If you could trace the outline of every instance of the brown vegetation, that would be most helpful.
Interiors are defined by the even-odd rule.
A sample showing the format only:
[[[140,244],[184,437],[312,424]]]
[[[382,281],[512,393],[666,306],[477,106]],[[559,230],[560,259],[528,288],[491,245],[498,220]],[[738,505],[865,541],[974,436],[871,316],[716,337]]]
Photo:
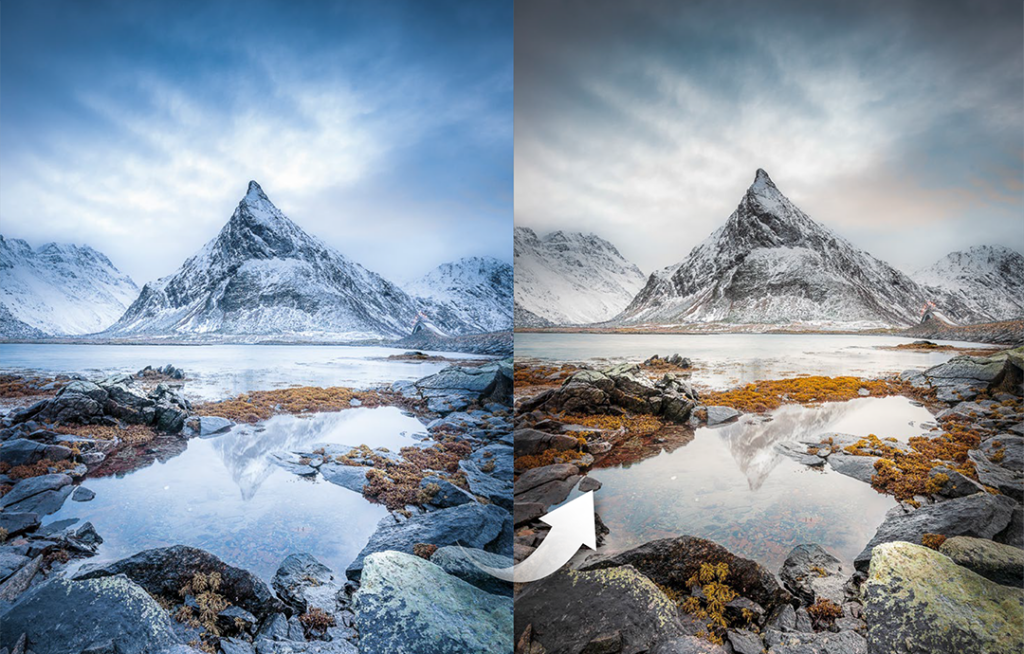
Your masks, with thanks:
[[[701,394],[704,404],[726,406],[748,413],[763,413],[777,408],[785,404],[811,404],[825,402],[845,401],[861,397],[860,390],[866,389],[869,397],[882,397],[904,393],[907,389],[903,383],[886,380],[867,380],[849,376],[841,377],[809,376],[778,380],[766,380],[748,384],[742,388],[725,391],[707,391]]]
[[[930,533],[925,533],[922,537],[921,544],[926,547],[938,551],[941,546],[947,539],[945,535]]]
[[[336,626],[336,621],[333,615],[326,612],[319,608],[310,608],[308,611],[300,616],[299,620],[304,630],[306,637],[323,635],[328,628]]]
[[[831,627],[837,619],[842,617],[842,608],[834,602],[824,597],[819,597],[816,602],[806,609],[811,619],[813,628],[818,631]]]
[[[153,440],[158,434],[157,430],[151,426],[133,424],[122,426],[65,424],[55,428],[58,433],[97,440],[110,440],[119,439],[124,445],[131,446],[143,445]]]
[[[345,387],[331,387],[325,388],[308,386],[284,389],[250,392],[224,401],[201,403],[194,408],[197,415],[216,416],[251,424],[282,414],[298,415],[338,411],[351,408],[351,400],[358,399],[365,407],[374,407],[386,404],[381,395],[374,391],[358,391]]]

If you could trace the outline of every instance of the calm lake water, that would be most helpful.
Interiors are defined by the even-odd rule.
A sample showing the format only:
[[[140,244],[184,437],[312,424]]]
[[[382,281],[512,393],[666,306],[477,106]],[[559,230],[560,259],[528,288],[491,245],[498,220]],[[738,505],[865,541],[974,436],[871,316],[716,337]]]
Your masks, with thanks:
[[[597,510],[611,531],[605,546],[610,552],[627,549],[658,538],[688,534],[715,540],[736,554],[759,561],[776,572],[791,549],[800,543],[817,543],[841,559],[852,573],[852,561],[873,535],[887,510],[896,505],[894,498],[876,493],[869,485],[828,469],[814,471],[777,452],[776,444],[832,432],[895,437],[902,441],[926,432],[932,414],[902,397],[860,399],[811,407],[785,406],[765,416],[746,415],[735,423],[697,430],[693,441],[677,449],[628,466],[592,470],[592,476],[604,483],[595,496]]]
[[[324,481],[299,477],[273,463],[274,453],[313,449],[319,444],[384,446],[394,450],[416,442],[411,435],[426,431],[418,420],[390,408],[349,410],[303,418],[279,416],[255,426],[238,426],[223,435],[208,439],[191,439],[184,453],[120,477],[89,478],[82,484],[97,494],[91,502],[67,501],[60,511],[46,519],[46,523],[69,518],[92,522],[104,541],[97,556],[86,563],[114,561],[145,549],[182,544],[206,549],[228,563],[252,571],[269,582],[283,559],[293,552],[309,552],[340,575],[367,542],[379,520],[387,514],[383,506],[369,503],[359,494]]]
[[[584,362],[598,366],[627,362],[640,362],[655,354],[663,356],[676,353],[691,359],[696,364],[690,380],[710,388],[728,388],[758,380],[792,377],[801,374],[815,375],[876,377],[910,368],[924,368],[944,362],[956,353],[901,351],[885,349],[914,340],[906,337],[855,335],[721,334],[681,335],[659,334],[561,334],[525,333],[515,335],[515,356],[563,362]],[[987,345],[936,341],[963,347],[991,347]]]
[[[147,365],[160,366],[170,363],[184,370],[189,379],[184,391],[193,398],[218,399],[256,390],[264,390],[299,385],[364,387],[401,380],[415,380],[439,371],[448,364],[441,362],[386,361],[387,356],[403,353],[401,348],[307,345],[111,345],[72,344],[0,344],[0,372],[77,373],[91,379],[115,373],[134,373]],[[432,353],[455,359],[477,356],[460,353]]]

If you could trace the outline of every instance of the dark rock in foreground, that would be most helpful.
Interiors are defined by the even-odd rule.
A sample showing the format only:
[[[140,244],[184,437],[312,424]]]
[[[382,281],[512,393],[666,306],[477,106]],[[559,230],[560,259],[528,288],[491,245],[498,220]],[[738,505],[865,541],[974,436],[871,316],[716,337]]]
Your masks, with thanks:
[[[73,581],[59,578],[53,579],[30,590],[2,616],[3,628],[0,632],[0,646],[13,650],[22,633],[27,634],[27,649],[38,654],[64,654],[92,651],[122,654],[152,654],[182,643],[174,633],[170,617],[144,589],[119,575],[97,579]]]
[[[939,534],[951,537],[961,535],[992,539],[1009,525],[1015,504],[1009,497],[978,493],[922,507],[909,513],[904,513],[902,507],[896,507],[888,512],[885,520],[864,549],[853,561],[857,570],[866,571],[871,560],[873,548],[884,543],[899,541],[919,543],[925,533]]]
[[[773,574],[756,562],[736,556],[723,547],[711,541],[691,536],[682,536],[674,538],[656,540],[619,554],[601,559],[585,566],[585,570],[591,570],[630,565],[657,584],[680,590],[688,590],[687,580],[699,570],[702,563],[726,563],[729,567],[728,585],[741,596],[756,602],[769,612],[778,606],[795,602],[793,597],[780,587]]]
[[[222,578],[220,591],[229,601],[262,619],[272,612],[282,610],[283,606],[274,596],[263,581],[247,571],[227,565],[217,557],[203,550],[181,545],[171,547],[147,550],[130,557],[102,567],[85,570],[76,575],[75,580],[97,579],[123,574],[152,594],[169,598],[176,601],[180,600],[179,590],[197,573],[219,572]]]
[[[553,575],[532,583],[515,599],[515,632],[518,641],[528,627],[531,631],[533,643],[540,643],[548,654],[577,654],[594,640],[618,631],[621,654],[636,654],[647,651],[657,643],[697,632],[699,626],[691,623],[652,581],[631,566],[622,566],[609,569],[582,571],[563,569]]]

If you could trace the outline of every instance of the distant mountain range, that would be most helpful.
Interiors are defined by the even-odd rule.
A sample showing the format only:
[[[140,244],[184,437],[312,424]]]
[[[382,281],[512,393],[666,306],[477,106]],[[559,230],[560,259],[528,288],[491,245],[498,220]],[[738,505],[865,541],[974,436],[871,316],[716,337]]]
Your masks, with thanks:
[[[36,279],[54,276],[26,263],[26,255],[16,260],[4,251],[3,305],[10,317],[0,310],[0,334],[10,338],[33,338],[33,327],[55,336],[99,332],[102,337],[183,337],[190,338],[243,336],[306,339],[327,338],[331,340],[398,339],[410,334],[418,315],[425,315],[448,336],[512,329],[512,268],[493,258],[470,258],[444,264],[405,289],[353,262],[286,218],[254,180],[222,231],[173,274],[145,285],[141,292],[104,257],[90,249],[56,245],[68,252],[88,252],[108,267],[107,277],[124,280],[127,290],[118,296],[120,303],[85,302],[106,312],[86,325],[82,321],[70,322],[78,314],[66,310],[70,301],[51,301],[52,293],[38,293]],[[70,277],[95,279],[100,276],[86,265],[90,257],[78,256],[69,261]],[[28,308],[45,305],[50,321],[44,328]],[[24,291],[15,296],[7,292],[7,278],[23,280]],[[18,242],[17,252],[32,251],[24,242]]]
[[[945,308],[955,317],[960,317],[961,321],[982,322],[1010,320],[1024,317],[1024,255],[1004,246],[976,246],[964,251],[953,252],[931,266],[915,273],[913,278],[937,298],[936,304]]]
[[[617,315],[594,319],[609,326],[678,325],[693,323],[748,324],[803,324],[807,326],[861,328],[916,325],[925,308],[934,306],[959,323],[975,323],[1018,318],[1024,315],[1024,256],[1005,247],[980,247],[947,255],[938,263],[912,277],[861,250],[811,218],[785,197],[764,170],[757,170],[754,181],[724,224],[677,264],[653,273]],[[595,276],[583,247],[559,254],[559,260],[577,262],[567,274],[551,267],[543,271],[543,281],[520,288],[519,235],[517,230],[516,273],[516,325],[525,328],[584,322],[566,315],[559,300],[536,289],[563,288]],[[605,292],[600,281],[581,297],[591,306],[603,300],[606,306],[621,302],[622,291]]]
[[[100,331],[116,321],[139,293],[139,289],[129,277],[123,274],[102,254],[87,246],[65,245],[49,243],[35,249],[21,239],[6,239],[0,235],[0,335],[22,338],[34,338],[50,335],[78,335]]]
[[[530,228],[518,227],[514,229],[515,321],[517,326],[539,327],[555,324],[587,324],[608,320],[616,316],[644,285],[645,276],[635,265],[625,259],[611,243],[592,234],[556,232],[541,238]]]

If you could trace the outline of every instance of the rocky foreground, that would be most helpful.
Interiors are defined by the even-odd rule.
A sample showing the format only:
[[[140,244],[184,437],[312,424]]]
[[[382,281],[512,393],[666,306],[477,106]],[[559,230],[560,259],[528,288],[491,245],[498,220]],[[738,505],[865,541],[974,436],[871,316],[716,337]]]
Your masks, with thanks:
[[[539,518],[575,490],[599,490],[601,484],[589,474],[599,466],[631,461],[686,445],[694,427],[733,420],[743,411],[763,411],[781,403],[846,399],[902,393],[922,402],[937,415],[935,431],[906,443],[830,433],[780,448],[780,452],[812,467],[828,466],[900,499],[850,569],[816,543],[797,545],[777,572],[737,556],[714,542],[690,536],[661,539],[621,553],[579,555],[557,574],[517,589],[515,612],[516,654],[623,653],[802,654],[1018,652],[1024,637],[1024,419],[1022,355],[1020,348],[984,357],[961,356],[925,371],[908,371],[891,380],[809,379],[760,383],[728,392],[701,395],[678,373],[660,371],[662,360],[595,371],[570,367],[515,372],[531,391],[517,402],[515,441],[515,559],[528,557],[549,533]]]
[[[438,652],[509,651],[512,647],[512,586],[481,573],[474,560],[498,567],[510,565],[512,530],[511,361],[468,367],[451,366],[425,379],[358,393],[343,388],[264,393],[195,407],[181,395],[181,375],[172,367],[97,380],[65,379],[29,390],[51,395],[5,415],[0,433],[3,495],[0,506],[0,653],[232,654]],[[316,475],[357,492],[391,510],[347,571],[330,570],[311,553],[287,554],[269,586],[257,576],[199,549],[178,545],[144,551],[108,565],[80,564],[100,550],[103,540],[92,525],[72,520],[43,524],[69,500],[87,502],[94,496],[82,482],[97,474],[125,471],[183,451],[190,437],[216,438],[239,420],[254,421],[283,410],[331,410],[391,404],[409,410],[427,426],[428,439],[397,453],[365,446],[279,454],[277,464],[300,476]]]

